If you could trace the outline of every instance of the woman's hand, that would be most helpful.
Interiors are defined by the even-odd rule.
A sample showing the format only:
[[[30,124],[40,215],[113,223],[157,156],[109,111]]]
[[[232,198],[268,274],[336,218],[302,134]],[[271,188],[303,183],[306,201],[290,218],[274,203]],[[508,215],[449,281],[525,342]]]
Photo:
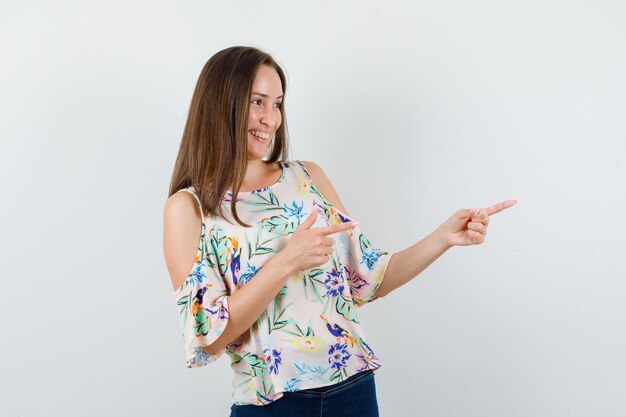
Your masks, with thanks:
[[[351,229],[359,223],[357,222],[349,222],[321,227],[311,228],[317,217],[317,210],[313,210],[309,216],[297,227],[291,236],[286,247],[282,249],[279,253],[291,268],[297,272],[319,266],[325,264],[329,259],[329,255],[333,253],[335,241],[330,235],[334,233],[345,231]]]
[[[483,209],[460,209],[445,222],[440,227],[443,234],[443,239],[450,247],[455,246],[465,246],[483,243],[486,235],[490,215],[497,213],[516,204],[517,200],[511,199]]]

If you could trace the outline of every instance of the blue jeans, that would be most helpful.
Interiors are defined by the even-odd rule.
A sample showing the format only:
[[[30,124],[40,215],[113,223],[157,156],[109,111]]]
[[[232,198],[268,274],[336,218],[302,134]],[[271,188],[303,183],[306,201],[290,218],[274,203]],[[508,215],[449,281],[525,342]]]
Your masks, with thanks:
[[[375,386],[374,371],[368,370],[358,373],[339,383],[328,386],[292,392],[284,392],[283,397],[268,404],[260,406],[256,405],[232,405],[230,417],[253,417],[262,416],[281,417],[285,416],[290,417],[379,417]]]

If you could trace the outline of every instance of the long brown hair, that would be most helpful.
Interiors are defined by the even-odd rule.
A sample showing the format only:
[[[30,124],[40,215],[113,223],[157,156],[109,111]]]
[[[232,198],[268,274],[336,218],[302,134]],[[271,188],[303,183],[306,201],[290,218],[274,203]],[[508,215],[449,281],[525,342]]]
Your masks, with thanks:
[[[217,215],[224,216],[221,205],[222,197],[232,183],[231,211],[235,220],[242,226],[249,227],[246,223],[242,222],[236,211],[236,199],[246,172],[248,136],[247,127],[252,85],[258,69],[261,65],[268,65],[276,70],[282,83],[283,99],[280,109],[282,121],[270,146],[270,154],[266,162],[287,161],[289,156],[289,143],[284,105],[286,94],[286,78],[282,69],[269,54],[254,47],[234,46],[219,51],[208,60],[201,71],[193,93],[188,115],[173,172],[168,197],[183,188],[193,186],[199,196],[203,210],[202,216]]]

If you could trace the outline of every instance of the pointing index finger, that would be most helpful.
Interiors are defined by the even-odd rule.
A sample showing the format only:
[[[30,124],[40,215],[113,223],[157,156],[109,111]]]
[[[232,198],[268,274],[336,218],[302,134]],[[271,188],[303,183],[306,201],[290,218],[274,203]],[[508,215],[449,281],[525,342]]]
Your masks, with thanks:
[[[316,228],[322,235],[328,235],[339,232],[348,230],[354,228],[359,223],[355,221],[347,222],[339,224],[335,224],[327,226]]]
[[[517,200],[514,199],[510,199],[494,205],[485,209],[484,211],[490,216],[491,215],[499,212],[516,204]]]

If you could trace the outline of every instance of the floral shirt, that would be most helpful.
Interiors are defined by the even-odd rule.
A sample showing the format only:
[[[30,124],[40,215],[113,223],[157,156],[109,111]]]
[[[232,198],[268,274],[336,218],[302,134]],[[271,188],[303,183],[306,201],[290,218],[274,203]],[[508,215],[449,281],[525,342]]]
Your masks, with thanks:
[[[245,332],[215,355],[206,354],[201,347],[212,343],[224,330],[229,317],[228,297],[254,278],[268,260],[286,246],[290,236],[302,221],[315,209],[319,212],[313,228],[355,220],[336,208],[320,194],[304,165],[297,161],[281,162],[282,174],[275,184],[258,190],[239,193],[237,197],[237,213],[243,221],[254,227],[244,228],[233,220],[230,208],[231,192],[227,191],[222,198],[223,215],[233,223],[215,215],[204,217],[194,265],[184,283],[173,292],[178,307],[187,367],[194,368],[209,364],[225,353],[229,356],[234,373],[233,386],[233,404],[264,405],[281,398],[284,392],[332,385],[362,371],[378,369],[382,364],[367,340],[355,309],[376,299],[375,293],[383,279],[391,254],[373,247],[358,225],[350,230],[329,235],[336,240],[334,251],[326,264],[293,274],[254,324]],[[189,191],[199,200],[192,186],[179,191]]]

